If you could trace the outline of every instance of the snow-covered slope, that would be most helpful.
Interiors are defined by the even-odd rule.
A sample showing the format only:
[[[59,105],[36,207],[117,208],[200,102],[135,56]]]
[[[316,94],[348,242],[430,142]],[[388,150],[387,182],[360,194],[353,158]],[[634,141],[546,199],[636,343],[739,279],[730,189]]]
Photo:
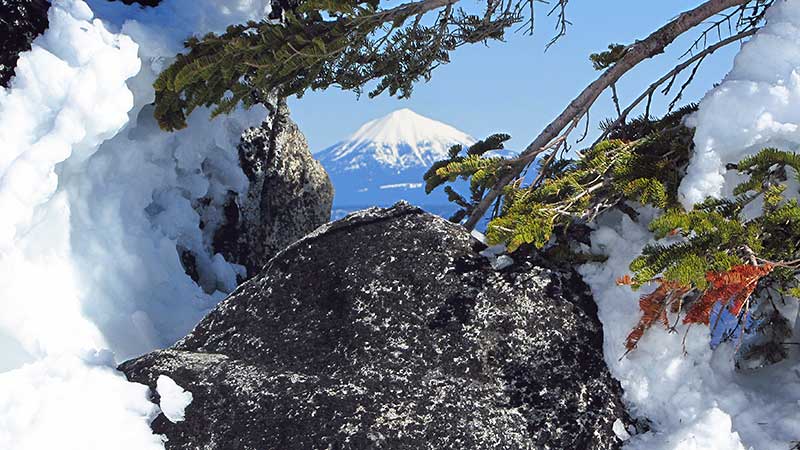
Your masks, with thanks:
[[[410,169],[429,166],[438,160],[446,158],[448,150],[455,144],[469,145],[475,141],[471,136],[445,124],[420,115],[409,109],[400,109],[378,119],[366,123],[347,139],[319,153],[319,158],[330,172],[344,172],[353,171],[377,165],[381,167],[400,172]]]
[[[227,191],[242,192],[248,187],[235,148],[243,128],[260,123],[266,113],[262,107],[209,121],[208,110],[192,114],[189,129],[170,134],[159,131],[152,114],[153,81],[190,34],[224,30],[229,23],[258,19],[269,11],[269,0],[164,0],[157,9],[103,0],[54,0],[49,12],[50,28],[21,56],[9,88],[0,90],[0,312],[0,450],[82,449],[163,450],[163,441],[148,426],[158,412],[144,386],[129,383],[114,367],[125,358],[168,345],[185,333],[236,284],[236,268],[218,254],[210,254],[206,229],[215,227],[220,218],[198,214],[192,205],[200,200],[216,206]],[[198,250],[198,262],[217,291],[209,295],[188,276],[181,264],[179,247]]]
[[[469,135],[451,126],[420,115],[408,109],[401,109],[366,123],[347,139],[314,155],[322,162],[332,179],[336,192],[334,203],[335,215],[339,216],[348,211],[374,205],[386,206],[402,199],[425,207],[433,212],[446,215],[454,208],[448,204],[446,197],[440,190],[429,195],[425,194],[422,176],[434,162],[447,158],[449,149],[454,145],[470,145],[476,141]]]

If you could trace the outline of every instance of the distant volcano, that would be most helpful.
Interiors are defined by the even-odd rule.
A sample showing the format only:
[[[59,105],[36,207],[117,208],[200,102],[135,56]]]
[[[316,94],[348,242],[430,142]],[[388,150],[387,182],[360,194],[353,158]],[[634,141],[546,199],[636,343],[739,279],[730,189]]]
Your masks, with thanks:
[[[425,194],[422,176],[435,161],[448,158],[448,150],[454,145],[471,145],[475,139],[451,126],[420,115],[408,109],[401,109],[365,124],[347,139],[320,152],[315,155],[325,167],[332,179],[336,192],[334,207],[340,215],[348,211],[374,205],[386,206],[403,199],[439,214],[446,215],[456,209],[447,202],[446,194],[440,189],[430,195]]]

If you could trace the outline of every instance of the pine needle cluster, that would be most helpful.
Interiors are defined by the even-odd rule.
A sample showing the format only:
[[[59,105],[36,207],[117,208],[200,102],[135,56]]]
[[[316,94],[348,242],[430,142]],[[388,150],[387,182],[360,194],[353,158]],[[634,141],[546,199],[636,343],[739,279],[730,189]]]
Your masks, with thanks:
[[[459,179],[470,179],[470,193],[467,199],[459,193],[450,185],[444,187],[450,201],[460,207],[450,220],[454,222],[459,222],[471,214],[476,203],[482,199],[485,192],[493,186],[505,168],[506,159],[500,156],[492,156],[491,152],[504,149],[504,143],[511,138],[508,134],[495,134],[466,148],[459,145],[451,147],[448,159],[436,162],[429,169],[423,177],[425,184],[426,193],[430,193],[438,187],[448,183],[452,183]]]
[[[586,150],[576,159],[557,159],[555,154],[546,155],[539,161],[536,177],[530,185],[523,185],[521,181],[506,187],[496,207],[495,213],[487,228],[487,237],[491,243],[505,243],[511,252],[528,243],[540,248],[550,243],[556,229],[566,231],[572,224],[589,222],[608,209],[618,207],[635,214],[624,202],[633,201],[664,208],[677,204],[677,190],[680,180],[679,173],[688,160],[692,132],[681,124],[684,116],[696,109],[690,105],[659,120],[636,119],[626,126],[610,133],[609,138]],[[425,176],[428,192],[446,182],[461,178],[470,179],[472,190],[469,200],[455,193],[453,187],[447,186],[451,199],[463,209],[453,219],[458,221],[471,212],[474,205],[505,170],[509,170],[516,162],[513,158],[484,157],[482,151],[487,143],[491,148],[497,139],[508,140],[508,135],[496,135],[468,150],[465,156],[459,156],[460,149],[447,160],[437,163]]]
[[[471,15],[447,3],[435,2],[435,8],[423,2],[411,2],[392,9],[381,9],[380,0],[306,0],[285,2],[275,0],[271,18],[228,27],[224,34],[207,34],[201,38],[191,37],[185,43],[188,52],[177,56],[173,64],[161,73],[154,85],[156,94],[155,116],[163,130],[184,129],[187,117],[196,107],[212,107],[213,115],[228,113],[240,104],[246,107],[261,103],[265,95],[275,94],[283,98],[293,95],[300,96],[308,89],[322,89],[332,86],[361,93],[364,85],[374,79],[378,82],[368,94],[372,97],[384,92],[401,97],[409,96],[416,81],[429,78],[436,67],[449,62],[449,54],[461,45],[503,38],[506,29],[522,20],[522,9],[512,7],[532,0],[521,0],[501,9],[491,1],[484,15]],[[430,10],[438,12],[434,20],[421,20]]]
[[[644,249],[642,255],[631,263],[634,285],[641,285],[661,274],[668,280],[706,289],[706,273],[725,271],[736,265],[764,262],[781,262],[774,276],[781,279],[781,286],[793,284],[794,268],[782,267],[783,263],[800,259],[800,205],[794,192],[792,197],[786,195],[789,169],[796,175],[800,166],[800,157],[796,154],[769,148],[743,160],[734,167],[748,178],[734,189],[736,196],[731,199],[709,199],[688,212],[678,208],[670,209],[648,225],[658,239],[670,237],[673,242],[653,244]]]
[[[689,212],[673,207],[648,225],[660,242],[646,247],[630,266],[633,275],[617,281],[637,288],[654,281],[660,287],[640,300],[643,317],[626,342],[628,351],[633,350],[644,331],[658,321],[653,316],[655,310],[659,314],[678,299],[684,307],[678,306],[672,312],[679,314],[684,310],[683,323],[711,325],[715,329],[718,319],[711,323],[713,312],[723,308],[738,319],[738,327],[745,329],[751,324],[756,337],[743,351],[743,360],[759,360],[759,364],[776,363],[787,356],[786,340],[791,334],[788,319],[781,314],[782,305],[800,296],[797,277],[800,273],[800,205],[797,192],[789,192],[789,186],[800,182],[800,155],[771,148],[767,148],[729,168],[745,176],[745,180],[734,189],[735,197],[731,199],[709,199]]]
[[[800,296],[800,206],[797,186],[800,181],[800,155],[768,147],[728,168],[739,172],[744,181],[734,189],[734,198],[709,199],[688,212],[679,205],[677,191],[690,156],[693,132],[682,124],[685,115],[697,110],[693,104],[657,120],[641,117],[609,131],[608,137],[573,159],[557,158],[554,153],[541,159],[536,177],[528,186],[519,181],[506,188],[486,229],[491,244],[504,243],[512,253],[525,244],[553,253],[571,239],[568,230],[584,226],[613,208],[637,218],[633,203],[652,205],[665,211],[648,225],[659,242],[648,246],[630,265],[631,273],[616,281],[636,289],[653,282],[658,286],[639,300],[642,316],[624,343],[628,352],[633,351],[648,330],[657,325],[673,331],[678,323],[705,325],[715,329],[724,310],[738,320],[738,326],[723,337],[748,336],[747,343],[740,351],[741,360],[756,366],[778,362],[788,355],[786,340],[792,335],[788,319],[783,314],[783,305]],[[502,148],[509,135],[496,135],[467,149],[453,147],[449,158],[434,165],[425,176],[427,192],[461,178],[470,180],[470,196],[459,195],[451,185],[445,186],[451,200],[462,207],[453,219],[460,222],[503,174],[517,163],[514,158],[495,157],[488,151]],[[572,261],[594,259],[587,255],[567,258]]]

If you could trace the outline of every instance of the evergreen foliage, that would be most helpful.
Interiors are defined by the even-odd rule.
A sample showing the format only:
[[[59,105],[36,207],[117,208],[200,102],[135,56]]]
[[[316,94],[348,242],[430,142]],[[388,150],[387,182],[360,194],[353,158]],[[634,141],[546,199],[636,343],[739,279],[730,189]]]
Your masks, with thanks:
[[[625,45],[617,44],[610,44],[607,51],[591,54],[590,59],[595,70],[604,70],[616,63],[624,54],[627,48]]]
[[[524,186],[518,183],[506,188],[494,216],[487,229],[487,237],[491,243],[505,243],[512,252],[524,244],[532,244],[540,248],[547,244],[557,229],[566,230],[575,223],[586,223],[611,207],[624,207],[624,202],[632,200],[662,208],[677,204],[677,192],[680,170],[688,161],[692,132],[680,124],[685,115],[695,110],[695,105],[690,105],[655,121],[640,118],[609,133],[610,138],[585,151],[578,159],[557,159],[555,152],[540,159],[537,177],[530,185]],[[460,196],[457,202],[467,214],[502,173],[514,164],[514,160],[494,157],[486,158],[469,150],[466,156],[452,155],[450,160],[436,163],[426,176],[428,192],[445,182],[468,177],[473,188],[470,202]],[[481,149],[498,136],[497,135],[472,147]],[[461,213],[453,219],[461,220],[465,215]],[[506,141],[509,136],[499,135]]]
[[[763,363],[775,363],[786,356],[785,342],[792,332],[773,297],[778,297],[777,303],[789,301],[785,297],[799,297],[798,278],[800,274],[800,205],[797,199],[799,192],[787,193],[790,173],[797,183],[800,155],[771,148],[767,148],[731,167],[747,177],[735,190],[736,197],[732,199],[709,199],[692,210],[670,209],[648,225],[657,238],[667,241],[646,246],[630,267],[634,275],[619,281],[637,288],[647,283],[655,282],[659,284],[657,299],[653,300],[651,294],[642,297],[642,302],[665,302],[679,291],[681,300],[687,304],[683,322],[711,325],[710,319],[716,307],[724,307],[739,320],[739,326],[743,328],[752,321],[759,339],[743,351],[743,359],[758,359]],[[642,306],[643,318],[627,342],[629,351],[634,348],[641,334],[653,322],[651,309]]]
[[[464,149],[461,145],[456,145],[451,148],[449,153],[450,159],[435,162],[424,176],[426,193],[430,193],[438,187],[446,183],[451,183],[459,179],[470,179],[470,194],[468,200],[460,194],[451,186],[444,186],[449,200],[461,208],[450,219],[455,222],[459,222],[471,213],[474,206],[484,195],[485,190],[490,189],[496,181],[505,160],[501,157],[495,156],[485,156],[489,152],[503,149],[506,141],[511,137],[506,134],[495,134]]]
[[[554,153],[539,160],[540,171],[529,185],[517,183],[506,188],[486,231],[490,244],[505,243],[511,252],[527,244],[564,258],[563,249],[570,246],[569,230],[592,221],[603,212],[616,208],[637,219],[630,202],[648,204],[665,210],[648,225],[659,242],[646,247],[630,266],[631,274],[616,280],[635,289],[654,282],[658,287],[640,299],[641,318],[624,343],[631,352],[648,329],[660,325],[672,330],[682,317],[682,323],[715,326],[722,307],[739,320],[739,328],[751,332],[740,357],[764,364],[777,362],[787,355],[785,342],[792,330],[779,310],[788,297],[800,297],[800,202],[800,192],[789,192],[800,180],[800,154],[767,148],[728,167],[744,176],[732,199],[710,199],[686,212],[677,201],[677,191],[690,155],[693,132],[681,124],[684,117],[697,109],[692,104],[656,121],[643,116],[608,132],[609,138],[582,152],[577,159],[558,158]],[[462,208],[454,220],[463,220],[501,173],[513,166],[515,160],[486,156],[485,151],[500,147],[508,135],[496,135],[468,149],[453,148],[449,159],[438,163],[426,174],[427,191],[460,178],[471,179],[471,196],[465,198],[446,185],[450,199]],[[573,255],[565,258],[572,261],[582,259]]]
[[[800,205],[796,198],[786,198],[787,169],[791,168],[795,175],[800,167],[800,157],[796,154],[768,148],[738,163],[738,170],[749,177],[734,190],[738,195],[732,199],[710,199],[691,210],[671,209],[652,221],[649,226],[659,240],[669,236],[682,237],[678,242],[667,244],[655,244],[645,248],[642,255],[632,262],[634,286],[642,285],[662,273],[669,281],[679,281],[702,289],[706,289],[706,273],[726,271],[737,265],[768,261],[776,264],[775,275],[787,289],[793,286],[794,270],[782,266],[783,262],[800,259]]]
[[[383,92],[402,97],[409,96],[415,81],[429,78],[436,67],[449,62],[449,54],[461,45],[502,39],[507,28],[522,21],[523,6],[533,1],[489,2],[483,15],[474,15],[453,7],[453,2],[437,0],[408,3],[392,9],[381,9],[380,0],[303,0],[296,2],[280,2],[275,0],[271,17],[261,21],[230,26],[223,35],[209,34],[201,38],[193,37],[184,42],[188,52],[178,57],[155,81],[156,101],[155,115],[162,129],[173,130],[185,127],[187,115],[200,106],[213,107],[213,115],[229,112],[239,104],[249,107],[262,101],[265,95],[276,93],[279,97],[300,96],[308,89],[322,89],[332,86],[361,93],[364,85],[373,79],[378,82],[368,95],[375,96]],[[439,11],[435,20],[422,20],[427,11]]]

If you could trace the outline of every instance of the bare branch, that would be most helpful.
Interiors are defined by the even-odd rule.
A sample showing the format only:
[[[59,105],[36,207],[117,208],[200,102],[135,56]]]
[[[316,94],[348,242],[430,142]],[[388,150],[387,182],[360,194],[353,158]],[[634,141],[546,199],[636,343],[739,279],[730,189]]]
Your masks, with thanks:
[[[651,98],[653,94],[660,86],[669,81],[668,85],[663,92],[668,93],[674,81],[678,74],[686,69],[696,62],[700,61],[717,50],[723,47],[751,36],[757,32],[759,28],[754,28],[737,34],[716,43],[676,66],[661,78],[653,83],[636,99],[629,105],[598,139],[594,144],[606,138],[610,131],[622,124],[627,118],[636,106],[646,99]]]
[[[679,36],[717,14],[730,8],[748,3],[751,0],[710,0],[697,7],[682,14],[644,39],[629,46],[623,57],[580,93],[554,121],[547,125],[544,129],[527,147],[511,166],[507,174],[503,176],[478,204],[465,224],[466,228],[473,229],[505,187],[517,177],[527,165],[534,161],[547,145],[556,138],[563,129],[573,122],[576,117],[581,118],[602,93],[631,69],[644,60],[659,54]]]
[[[548,43],[545,48],[547,50],[566,34],[568,26],[572,24],[566,18],[566,8],[569,0],[557,0],[557,2],[549,12],[547,16],[550,16],[557,11],[556,34]]]

